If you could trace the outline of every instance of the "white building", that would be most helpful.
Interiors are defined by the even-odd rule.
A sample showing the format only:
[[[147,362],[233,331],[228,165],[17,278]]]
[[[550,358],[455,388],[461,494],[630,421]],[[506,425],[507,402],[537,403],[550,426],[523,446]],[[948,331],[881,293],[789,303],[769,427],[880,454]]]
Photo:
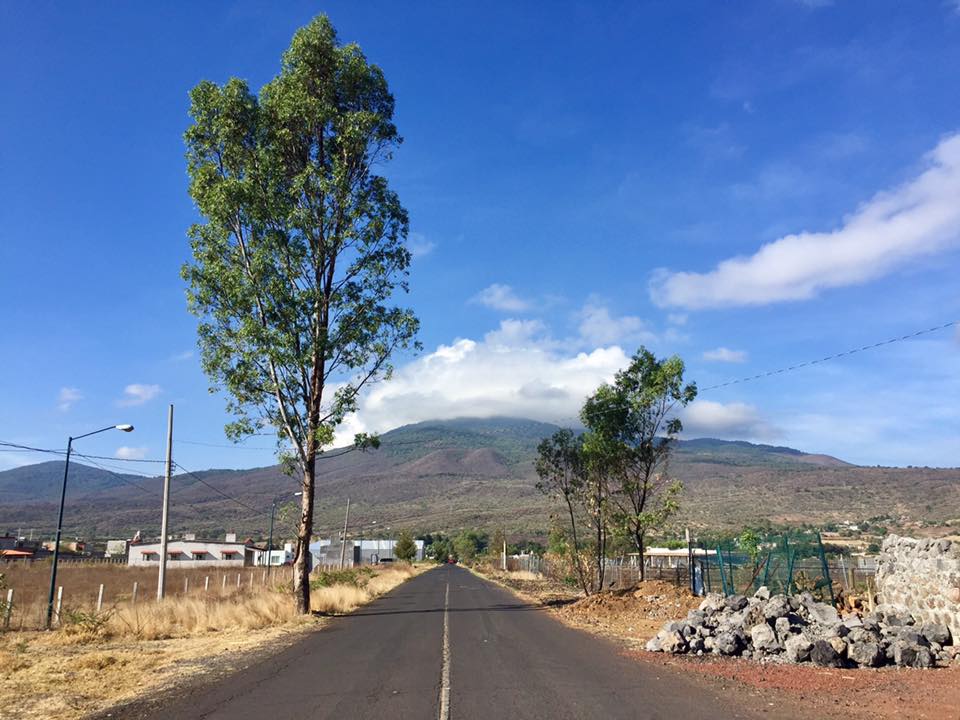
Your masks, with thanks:
[[[261,551],[243,543],[235,542],[196,540],[170,540],[167,545],[167,568],[225,567],[241,567],[257,564]],[[148,566],[158,564],[160,559],[161,546],[160,542],[131,544],[129,547],[128,566]]]
[[[375,539],[347,540],[344,555],[344,562],[347,567],[357,564],[375,564],[379,562],[391,562],[395,560],[395,547],[397,543],[396,539]],[[340,540],[322,539],[310,544],[310,549],[315,567],[320,566],[338,565],[340,554]],[[416,551],[415,560],[420,561],[424,559],[424,540],[415,540]]]
[[[292,564],[294,560],[295,554],[293,548],[293,543],[284,543],[283,549],[275,549],[271,551],[261,550],[256,550],[256,564],[266,566],[266,565],[277,566]]]

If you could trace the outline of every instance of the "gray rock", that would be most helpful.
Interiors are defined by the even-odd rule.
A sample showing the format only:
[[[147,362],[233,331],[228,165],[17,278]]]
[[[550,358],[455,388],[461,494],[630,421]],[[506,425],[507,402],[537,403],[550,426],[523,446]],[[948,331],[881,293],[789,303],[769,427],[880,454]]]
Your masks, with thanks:
[[[855,628],[851,630],[847,637],[847,639],[850,644],[859,643],[875,643],[879,645],[881,637],[880,633],[863,627],[861,628]]]
[[[921,626],[920,633],[931,643],[937,643],[942,646],[951,644],[951,634],[948,627],[942,624],[936,623],[925,623]]]
[[[769,599],[764,605],[763,612],[765,619],[770,620],[774,620],[778,618],[784,617],[791,612],[791,607],[785,595],[776,595]]]
[[[660,642],[660,638],[659,634],[652,638],[646,643],[645,648],[647,651],[654,652],[661,652],[662,650]]]
[[[890,648],[892,651],[892,659],[895,664],[899,666],[913,666],[917,659],[918,653],[922,648],[919,646],[900,639],[891,642]]]
[[[773,629],[766,623],[759,623],[750,628],[750,637],[754,649],[769,652],[774,652],[780,650],[780,645]]]
[[[879,644],[875,642],[856,642],[849,645],[847,652],[847,658],[858,665],[865,667],[878,667],[882,662],[884,656]]]
[[[813,644],[803,632],[799,634],[792,635],[784,641],[784,645],[786,658],[792,662],[798,663],[806,661],[810,657],[810,653]]]
[[[739,611],[748,606],[747,598],[742,595],[732,595],[726,598],[726,607],[734,611]]]
[[[665,632],[661,631],[660,643],[660,647],[664,652],[676,654],[686,652],[686,642],[684,638],[680,633],[673,631]]]
[[[932,668],[935,662],[935,658],[929,649],[925,647],[919,647],[916,653],[912,666],[918,668]]]
[[[789,617],[778,617],[775,621],[774,626],[777,636],[781,643],[783,643],[787,637],[791,636],[792,630],[792,625]]]
[[[887,605],[878,607],[878,611],[882,618],[882,622],[889,626],[909,626],[914,624],[914,618],[910,613],[898,608]]]
[[[843,619],[842,623],[844,627],[851,631],[859,628],[863,628],[864,624],[860,617],[855,615],[851,615]]]
[[[760,586],[754,594],[754,597],[760,600],[764,600],[765,601],[770,599],[771,595],[769,588],[766,586]]]
[[[725,607],[725,599],[723,595],[718,593],[709,593],[700,604],[698,609],[707,615],[711,615],[719,611]]]
[[[724,655],[735,655],[741,650],[742,644],[740,637],[733,633],[729,632],[724,632],[719,634],[714,638],[715,642],[714,647],[717,652]]]
[[[839,613],[834,607],[822,603],[814,602],[804,604],[807,614],[808,619],[812,622],[827,626],[839,625],[840,621]]]
[[[839,667],[841,663],[841,658],[832,644],[825,640],[817,640],[813,645],[810,651],[810,658],[815,664],[826,667]]]
[[[846,642],[840,637],[833,637],[826,640],[834,649],[838,656],[842,658],[846,657],[848,646]]]

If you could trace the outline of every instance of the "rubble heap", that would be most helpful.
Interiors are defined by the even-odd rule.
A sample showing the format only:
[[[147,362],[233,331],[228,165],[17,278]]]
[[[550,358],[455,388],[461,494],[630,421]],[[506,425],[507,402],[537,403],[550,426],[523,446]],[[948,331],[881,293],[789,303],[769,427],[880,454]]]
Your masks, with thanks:
[[[891,606],[878,606],[874,612],[862,616],[852,615],[842,618],[833,606],[816,601],[810,593],[794,595],[771,595],[767,587],[762,587],[752,596],[709,594],[696,610],[689,611],[686,619],[667,623],[656,636],[647,643],[647,650],[701,655],[709,653],[750,658],[763,661],[800,663],[809,661],[821,666],[842,667],[877,667],[889,664],[922,668],[944,667],[953,662],[960,663],[960,645],[955,645],[948,626],[936,623],[918,624],[910,613]]]

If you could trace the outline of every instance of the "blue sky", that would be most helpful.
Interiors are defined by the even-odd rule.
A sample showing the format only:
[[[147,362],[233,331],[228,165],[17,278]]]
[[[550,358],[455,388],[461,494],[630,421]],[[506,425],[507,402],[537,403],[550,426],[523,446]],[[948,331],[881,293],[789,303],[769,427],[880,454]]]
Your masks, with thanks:
[[[189,252],[184,231],[197,218],[187,195],[182,135],[187,123],[187,92],[199,81],[244,77],[256,88],[273,76],[293,32],[318,12],[328,12],[344,41],[356,41],[383,70],[397,99],[397,124],[406,141],[385,171],[411,215],[411,303],[422,319],[423,354],[398,358],[396,379],[373,389],[343,431],[376,430],[433,417],[502,413],[562,421],[575,413],[585,393],[613,373],[640,344],[686,359],[689,377],[705,387],[960,319],[960,118],[956,68],[960,66],[960,6],[955,2],[844,2],[778,0],[752,3],[444,3],[7,3],[0,6],[0,304],[3,308],[0,440],[62,448],[66,437],[118,421],[137,425],[133,435],[105,434],[82,442],[85,453],[159,458],[164,445],[166,404],[177,405],[177,460],[191,469],[269,464],[269,439],[253,437],[242,450],[195,444],[223,445],[224,398],[206,393],[179,271]],[[960,466],[960,334],[952,329],[772,378],[706,392],[684,417],[688,433],[789,445],[865,464]],[[0,468],[40,459],[25,453],[2,452]]]

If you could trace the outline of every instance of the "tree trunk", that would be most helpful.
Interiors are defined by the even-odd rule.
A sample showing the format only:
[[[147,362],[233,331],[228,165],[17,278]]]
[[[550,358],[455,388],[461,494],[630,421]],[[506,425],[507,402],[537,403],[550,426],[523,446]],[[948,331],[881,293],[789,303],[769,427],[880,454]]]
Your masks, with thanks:
[[[571,531],[573,543],[573,557],[575,569],[577,573],[580,584],[586,596],[590,595],[590,589],[586,579],[581,557],[580,554],[580,546],[577,533],[575,516],[572,504],[569,497],[565,497],[567,504],[571,525]]]
[[[310,552],[309,547],[312,531],[314,500],[315,466],[315,456],[310,456],[304,470],[301,503],[301,514],[298,528],[297,549],[294,564],[294,593],[296,600],[296,609],[299,614],[310,614]]]
[[[642,582],[645,580],[645,560],[644,556],[645,538],[645,533],[640,532],[635,535],[635,543],[637,547],[639,555],[639,581]]]

